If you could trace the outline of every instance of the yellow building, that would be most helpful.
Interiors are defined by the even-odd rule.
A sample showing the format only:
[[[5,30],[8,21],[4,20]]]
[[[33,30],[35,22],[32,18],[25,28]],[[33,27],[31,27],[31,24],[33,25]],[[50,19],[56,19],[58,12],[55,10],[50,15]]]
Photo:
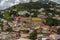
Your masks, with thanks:
[[[37,18],[35,17],[30,20],[35,21],[42,21],[42,19],[41,18]]]

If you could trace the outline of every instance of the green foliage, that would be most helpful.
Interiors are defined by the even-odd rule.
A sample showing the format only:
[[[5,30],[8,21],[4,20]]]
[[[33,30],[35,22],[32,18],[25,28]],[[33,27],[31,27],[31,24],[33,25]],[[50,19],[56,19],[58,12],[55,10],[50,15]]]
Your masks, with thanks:
[[[35,40],[37,37],[37,33],[38,32],[34,31],[32,33],[31,32],[29,37],[31,40]]]
[[[41,8],[43,8],[47,11],[45,12],[50,12],[52,11],[48,9],[51,7],[55,8],[53,7],[55,7],[56,3],[52,2],[46,2],[49,4],[43,4],[43,1],[42,3],[40,2],[31,2],[29,3],[22,3],[21,5],[21,3],[12,7],[11,7],[6,10],[12,10],[21,11],[26,10],[30,12],[32,12],[31,8],[32,9],[33,9],[37,10]],[[36,11],[35,14],[37,14]],[[53,6],[50,6],[51,5]]]
[[[0,18],[4,17],[3,16],[0,10]]]
[[[26,12],[25,17],[28,17],[31,16],[27,13]]]
[[[60,28],[57,29],[57,34],[60,34]]]
[[[49,17],[44,20],[46,20],[45,24],[51,26],[56,26],[60,25],[60,20],[54,19]]]
[[[4,23],[0,22],[0,27],[3,32],[3,24]]]
[[[9,12],[4,12],[3,17],[5,19],[9,19]]]
[[[6,29],[6,31],[10,32],[14,32],[13,31],[12,27],[10,27]]]
[[[33,13],[35,14],[31,16],[33,17],[37,17],[38,13],[39,15],[38,9],[44,8],[46,10],[43,12],[47,13],[45,15],[49,17],[45,19],[46,21],[46,23],[44,24],[51,26],[55,26],[60,25],[60,21],[55,19],[52,19],[53,16],[58,13],[60,16],[60,12],[59,14],[56,10],[51,10],[48,8],[55,8],[55,7],[57,3],[51,1],[44,4],[42,3],[44,2],[37,2],[39,1],[36,2],[24,3],[21,4],[21,3],[12,7],[11,7],[5,10],[10,10],[11,11],[16,10],[17,12],[20,11],[24,11],[25,10],[31,13]],[[2,15],[4,15],[3,18],[8,19],[9,19],[9,12],[6,12]],[[52,13],[51,19],[48,13]],[[32,11],[31,9],[35,9],[37,11]],[[24,15],[28,17],[30,15],[26,14]],[[48,4],[47,5],[47,3],[48,3]],[[52,6],[51,7],[51,5],[52,5]]]

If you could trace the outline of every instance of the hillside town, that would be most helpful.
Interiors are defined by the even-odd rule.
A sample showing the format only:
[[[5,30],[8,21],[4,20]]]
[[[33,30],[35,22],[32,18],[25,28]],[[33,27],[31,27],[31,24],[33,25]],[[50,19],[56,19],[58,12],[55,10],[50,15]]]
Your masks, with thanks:
[[[49,3],[50,1],[51,0],[48,1],[46,0],[45,3],[41,3],[42,1],[39,2],[37,1],[35,6],[34,7],[35,1],[33,4],[32,0],[30,2],[30,4],[26,3],[27,4],[23,4],[19,5],[21,6],[21,10],[19,6],[17,6],[17,9],[14,5],[13,7],[9,9],[9,8],[5,10],[0,11],[0,40],[60,40],[60,13],[59,15],[60,11],[60,4],[57,4],[53,2]],[[42,4],[39,4],[40,3]],[[46,3],[48,4],[45,4]],[[26,8],[27,7],[29,8]],[[12,9],[13,8],[15,9]]]

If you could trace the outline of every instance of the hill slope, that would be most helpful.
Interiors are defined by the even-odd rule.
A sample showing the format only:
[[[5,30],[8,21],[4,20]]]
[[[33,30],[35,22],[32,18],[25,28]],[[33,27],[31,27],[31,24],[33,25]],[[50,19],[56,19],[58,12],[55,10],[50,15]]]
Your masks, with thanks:
[[[46,6],[46,8],[51,5],[57,5],[55,4],[57,3],[50,1],[52,2],[48,2],[45,4],[42,3],[44,2],[40,3],[42,2],[38,2],[26,3],[21,4],[21,3],[12,7],[11,7],[6,10],[14,10],[14,9],[18,11],[21,10],[25,10],[32,9],[36,9],[45,8]],[[55,6],[51,6],[53,7]],[[48,3],[48,4],[47,5],[47,3]]]
[[[44,3],[43,2],[30,2],[30,3],[24,3],[22,4],[21,3],[12,7],[11,7],[5,10],[5,9],[3,14],[0,14],[0,15],[4,15],[3,18],[8,19],[11,17],[10,14],[12,13],[12,14],[15,13],[18,14],[17,12],[19,12],[19,11],[27,11],[31,13],[34,13],[34,15],[32,17],[37,17],[37,15],[40,15],[41,12],[37,11],[40,10],[41,8],[44,8],[44,11],[43,12],[45,12],[45,16],[47,16],[47,18],[45,19],[46,20],[46,23],[44,23],[51,26],[52,25],[52,26],[60,25],[60,20],[57,20],[57,19],[52,19],[56,14],[60,16],[60,12],[59,13],[56,11],[56,5],[57,5],[57,3],[51,1],[50,2]],[[32,11],[32,9],[36,10],[36,11]],[[52,8],[53,10],[49,9]],[[6,15],[6,14],[8,14]],[[57,13],[58,13],[58,14]],[[15,15],[15,14],[14,14]],[[44,15],[43,15],[44,16]],[[50,22],[51,21],[51,22]],[[55,22],[55,23],[54,23]]]

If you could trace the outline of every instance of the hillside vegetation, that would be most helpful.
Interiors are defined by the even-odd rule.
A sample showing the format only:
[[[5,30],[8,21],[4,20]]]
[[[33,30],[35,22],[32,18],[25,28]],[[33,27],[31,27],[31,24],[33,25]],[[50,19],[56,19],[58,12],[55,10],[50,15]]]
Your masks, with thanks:
[[[38,11],[39,9],[44,8],[45,16],[47,16],[47,18],[45,20],[46,20],[45,24],[50,26],[57,26],[57,25],[60,25],[60,20],[54,19],[52,17],[54,17],[56,14],[60,16],[60,14],[56,11],[56,5],[58,4],[54,2],[51,1],[50,2],[44,3],[43,2],[38,2],[38,1],[37,2],[30,2],[30,3],[20,3],[21,4],[16,5],[9,8],[8,9],[4,10],[4,13],[2,14],[2,13],[0,14],[2,16],[2,18],[9,19],[10,15],[12,13],[16,12],[16,16],[19,11],[27,11],[31,13],[34,13],[34,15],[32,17],[34,16],[34,17],[37,17],[37,15],[39,15],[41,13]],[[49,8],[54,8],[54,10],[51,10]],[[32,9],[36,10],[36,11],[32,11]],[[51,13],[52,15],[48,14]],[[6,15],[6,14],[8,14]],[[14,11],[15,10],[15,11]],[[0,11],[1,12],[1,11]],[[13,12],[14,11],[14,12]],[[57,13],[58,13],[58,14]],[[4,15],[4,16],[3,16]]]

